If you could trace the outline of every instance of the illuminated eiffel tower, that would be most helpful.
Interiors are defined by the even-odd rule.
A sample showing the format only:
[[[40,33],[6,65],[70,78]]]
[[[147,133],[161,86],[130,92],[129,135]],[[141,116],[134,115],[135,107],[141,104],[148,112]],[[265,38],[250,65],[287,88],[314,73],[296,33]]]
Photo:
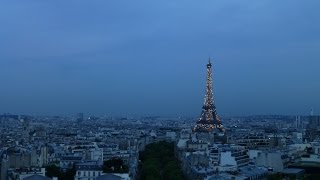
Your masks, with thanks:
[[[209,61],[207,65],[207,71],[206,90],[206,94],[204,100],[204,104],[202,108],[202,112],[200,117],[193,129],[193,131],[198,132],[211,132],[216,129],[217,130],[219,130],[219,132],[224,132],[225,130],[219,118],[217,113],[216,108],[214,101],[212,83],[212,65],[209,57]]]

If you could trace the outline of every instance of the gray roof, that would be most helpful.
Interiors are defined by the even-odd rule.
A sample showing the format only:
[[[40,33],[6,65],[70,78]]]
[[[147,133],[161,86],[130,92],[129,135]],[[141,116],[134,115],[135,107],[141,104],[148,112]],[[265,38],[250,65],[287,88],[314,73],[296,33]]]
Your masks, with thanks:
[[[250,177],[258,175],[263,175],[269,172],[268,171],[268,170],[264,168],[262,168],[251,166],[245,166],[247,167],[240,168],[241,172],[244,176]]]
[[[26,178],[22,179],[25,180],[52,180],[50,178],[43,176],[37,175],[33,175],[31,176],[30,176]]]
[[[288,169],[284,169],[282,172],[282,173],[287,174],[297,174],[302,173],[306,170],[303,169],[293,168],[286,168]]]
[[[211,177],[210,176],[209,180],[230,180],[227,178],[219,175],[216,175]]]
[[[96,178],[96,180],[121,180],[122,178],[113,174],[104,174],[106,175],[102,175]]]

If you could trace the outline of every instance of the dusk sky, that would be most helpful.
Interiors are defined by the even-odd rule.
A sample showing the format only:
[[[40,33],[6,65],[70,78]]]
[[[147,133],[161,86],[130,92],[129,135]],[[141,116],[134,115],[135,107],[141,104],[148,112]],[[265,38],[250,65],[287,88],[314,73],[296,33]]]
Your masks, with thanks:
[[[312,107],[318,115],[320,107],[320,0],[303,1],[299,0],[225,0],[181,1],[165,0],[159,1],[145,0],[141,1],[101,0],[59,0],[51,1],[35,0],[21,1],[5,0],[0,2],[0,113],[39,115],[74,115],[80,111],[88,115],[144,115],[195,116],[200,115],[205,89],[206,64],[209,57],[213,58],[214,94],[218,113],[223,116],[230,115],[273,114],[308,115]]]

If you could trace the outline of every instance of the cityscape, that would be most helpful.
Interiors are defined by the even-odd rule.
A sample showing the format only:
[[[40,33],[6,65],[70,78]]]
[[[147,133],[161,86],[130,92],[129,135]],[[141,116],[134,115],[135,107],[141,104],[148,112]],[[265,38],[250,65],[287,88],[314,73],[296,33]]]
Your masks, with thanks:
[[[9,10],[0,5],[0,23],[9,30],[0,30],[0,63],[0,136],[0,180],[288,180],[320,180],[320,143],[319,84],[319,25],[313,21],[320,16],[314,3],[279,3],[275,1],[265,2],[205,2],[201,4],[188,2],[184,5],[176,2],[153,3],[131,2],[124,6],[114,2],[80,2],[55,3],[51,2],[39,2],[3,3]],[[216,24],[225,25],[219,21],[230,21],[228,28],[214,29]],[[275,34],[288,27],[289,31],[282,32],[286,38],[277,38]],[[205,21],[200,18],[212,18],[217,16],[219,20]],[[287,8],[286,13],[297,16],[284,16],[281,8]],[[306,29],[292,28],[298,25],[304,24]],[[278,9],[268,12],[273,5],[278,5]],[[271,26],[269,33],[260,30]],[[235,14],[231,19],[226,11]],[[213,30],[207,31],[203,27],[209,27]],[[289,21],[288,25],[278,26]],[[307,29],[309,33],[301,33]]]

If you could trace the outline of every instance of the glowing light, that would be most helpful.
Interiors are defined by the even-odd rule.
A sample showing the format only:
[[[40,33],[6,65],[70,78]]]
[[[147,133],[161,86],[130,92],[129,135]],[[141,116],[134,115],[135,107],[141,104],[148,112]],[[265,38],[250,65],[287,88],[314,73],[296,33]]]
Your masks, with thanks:
[[[212,79],[212,71],[211,69],[212,65],[209,58],[209,61],[207,65],[207,71],[206,88],[206,92],[204,100],[204,104],[202,110],[202,112],[198,121],[194,128],[193,127],[194,131],[211,131],[216,128],[220,130],[220,131],[224,131],[224,128],[217,113],[215,105],[213,96]]]

